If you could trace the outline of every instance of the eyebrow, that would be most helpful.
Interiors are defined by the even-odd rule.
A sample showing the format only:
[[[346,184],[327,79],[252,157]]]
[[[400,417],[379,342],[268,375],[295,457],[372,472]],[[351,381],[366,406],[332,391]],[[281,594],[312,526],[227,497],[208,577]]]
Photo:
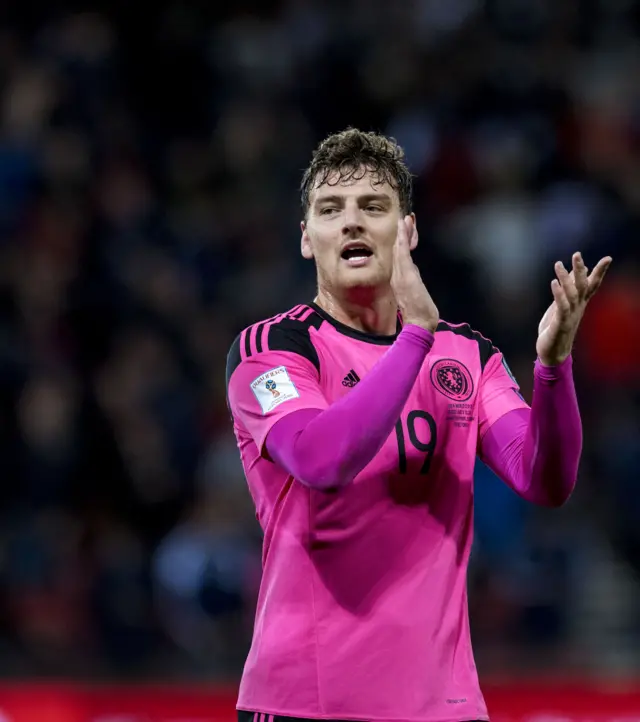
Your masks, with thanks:
[[[358,197],[359,202],[365,202],[378,201],[390,203],[393,199],[386,193],[370,194],[366,194]],[[331,203],[342,204],[344,201],[344,196],[336,195],[331,195],[329,196],[324,196],[315,200],[314,205],[320,205],[326,203]]]

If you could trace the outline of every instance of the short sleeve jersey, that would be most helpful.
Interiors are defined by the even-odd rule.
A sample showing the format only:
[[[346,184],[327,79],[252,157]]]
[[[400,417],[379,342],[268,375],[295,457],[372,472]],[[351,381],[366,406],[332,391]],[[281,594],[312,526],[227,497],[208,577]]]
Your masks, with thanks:
[[[491,342],[467,326],[441,322],[404,410],[380,451],[350,485],[336,491],[318,491],[303,485],[269,458],[265,441],[275,422],[300,409],[323,409],[354,389],[397,338],[359,332],[336,321],[315,304],[303,305],[245,329],[234,342],[228,356],[227,379],[228,400],[242,462],[264,536],[263,569],[252,643],[241,681],[237,708],[266,714],[319,719],[436,722],[488,719],[471,648],[467,607],[466,575],[473,534],[473,476],[476,454],[489,427],[510,410],[527,407],[502,356]]]

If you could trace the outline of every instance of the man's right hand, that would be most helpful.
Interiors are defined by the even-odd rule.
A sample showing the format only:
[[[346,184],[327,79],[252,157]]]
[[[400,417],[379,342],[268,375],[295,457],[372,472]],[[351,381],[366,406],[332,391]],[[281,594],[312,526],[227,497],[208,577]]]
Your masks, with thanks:
[[[411,216],[407,216],[398,221],[398,229],[394,247],[393,266],[391,285],[398,307],[402,315],[403,323],[418,325],[434,333],[439,320],[439,311],[422,280],[418,268],[413,262],[410,251],[410,239],[415,230]]]

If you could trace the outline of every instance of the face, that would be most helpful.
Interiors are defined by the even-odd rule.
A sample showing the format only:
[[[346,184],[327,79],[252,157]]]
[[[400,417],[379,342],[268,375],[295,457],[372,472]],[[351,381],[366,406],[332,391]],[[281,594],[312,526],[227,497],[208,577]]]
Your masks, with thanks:
[[[393,248],[397,232],[397,224],[401,216],[398,194],[388,183],[377,184],[375,177],[368,172],[361,179],[333,184],[337,176],[329,177],[329,182],[313,189],[306,221],[302,223],[301,251],[304,258],[314,260],[317,268],[319,286],[335,292],[362,287],[389,286],[393,265]]]

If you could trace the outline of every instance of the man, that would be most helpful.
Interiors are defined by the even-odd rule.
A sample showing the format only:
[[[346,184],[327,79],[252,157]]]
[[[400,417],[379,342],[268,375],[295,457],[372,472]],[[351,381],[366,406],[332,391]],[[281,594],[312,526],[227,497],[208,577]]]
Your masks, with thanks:
[[[522,497],[539,504],[557,507],[569,497],[575,482],[581,449],[581,423],[571,374],[571,348],[585,305],[600,284],[611,259],[605,257],[589,275],[579,253],[574,254],[571,274],[558,262],[552,288],[554,301],[540,323],[532,405],[529,409],[499,351],[485,338],[467,326],[444,323],[410,256],[418,241],[411,201],[411,177],[394,140],[350,128],[321,142],[303,179],[302,256],[316,262],[318,287],[316,300],[244,329],[230,350],[227,371],[228,399],[242,461],[264,534],[263,571],[253,641],[241,683],[238,703],[239,719],[261,722],[275,718],[441,722],[488,719],[473,660],[467,612],[466,571],[472,541],[473,471],[477,454]]]

